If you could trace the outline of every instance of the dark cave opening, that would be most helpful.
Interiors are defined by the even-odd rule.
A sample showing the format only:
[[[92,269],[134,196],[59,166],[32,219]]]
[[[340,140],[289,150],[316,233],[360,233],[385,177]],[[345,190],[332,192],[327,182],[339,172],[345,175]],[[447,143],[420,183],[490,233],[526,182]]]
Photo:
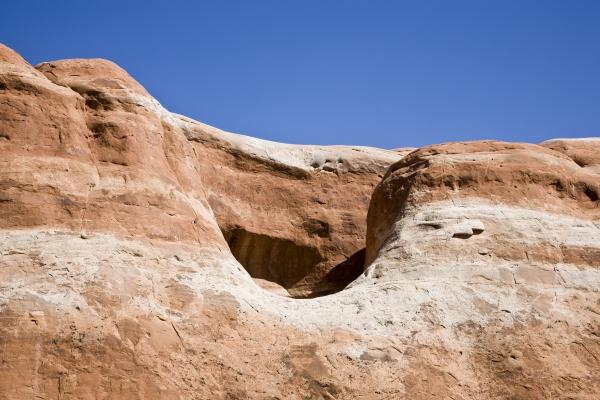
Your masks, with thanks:
[[[585,195],[589,198],[590,201],[594,202],[598,201],[599,197],[597,192],[596,194],[596,191],[589,187],[587,187],[584,191]]]
[[[342,290],[363,272],[366,251],[362,249],[335,266],[327,266],[327,262],[316,247],[299,244],[291,240],[258,233],[251,232],[239,227],[222,232],[234,256],[246,270],[252,278],[268,281],[279,285],[289,293],[290,297],[299,298],[312,298],[332,294]],[[321,275],[318,271],[324,271]]]

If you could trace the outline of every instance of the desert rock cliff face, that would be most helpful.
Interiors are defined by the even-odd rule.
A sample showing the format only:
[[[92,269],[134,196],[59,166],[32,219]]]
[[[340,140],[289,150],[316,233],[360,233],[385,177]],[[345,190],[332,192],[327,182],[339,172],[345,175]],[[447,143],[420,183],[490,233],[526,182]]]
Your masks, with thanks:
[[[91,60],[42,64],[39,68],[42,73],[23,62],[1,64],[0,84],[2,101],[0,108],[3,140],[0,144],[3,157],[0,161],[1,188],[3,199],[0,223],[3,228],[18,228],[47,226],[64,228],[84,235],[89,231],[103,231],[131,237],[202,243],[226,248],[201,187],[192,183],[200,178],[194,166],[192,150],[183,145],[188,141],[164,127],[161,117],[156,113],[160,106],[121,69],[108,61]],[[45,76],[55,79],[62,74],[76,78],[52,81]],[[97,66],[100,77],[89,76]],[[113,73],[114,79],[102,78]]]
[[[438,257],[454,256],[465,262],[491,257],[491,261],[515,261],[521,263],[557,264],[562,263],[592,267],[600,260],[597,224],[600,183],[597,175],[563,155],[534,145],[496,142],[476,142],[432,146],[417,150],[392,166],[373,194],[369,212],[369,233],[367,239],[367,257],[370,262],[391,245],[407,259],[422,257],[432,260]],[[401,241],[407,245],[401,249],[396,248]],[[587,142],[588,147],[593,147],[592,142]]]
[[[389,165],[400,158],[398,153],[383,150],[355,147],[292,146],[229,134],[190,120],[181,118],[186,136],[195,152],[200,155],[198,163],[207,198],[217,221],[234,255],[254,277],[274,282],[284,287],[295,297],[322,295],[340,290],[363,271],[366,227],[366,214],[371,192]]]
[[[7,75],[7,89],[14,87],[6,104],[8,120],[15,121],[15,116],[36,116],[13,124],[4,131],[6,151],[23,163],[22,179],[34,179],[32,175],[26,176],[26,168],[42,170],[35,175],[63,173],[51,186],[70,185],[70,188],[52,187],[52,193],[43,194],[41,189],[25,190],[26,184],[35,186],[39,182],[21,182],[10,189],[15,192],[25,191],[36,199],[9,202],[18,209],[6,208],[8,226],[66,225],[71,229],[108,231],[123,235],[175,241],[197,242],[209,246],[223,240],[214,227],[217,222],[233,252],[253,276],[283,286],[295,296],[318,295],[341,289],[362,272],[364,260],[365,215],[371,192],[388,166],[400,157],[396,152],[364,148],[293,146],[267,142],[226,133],[186,118],[168,113],[136,82],[122,69],[107,60],[68,60],[40,64],[35,70],[23,61],[18,64],[19,75]],[[26,75],[34,77],[28,90],[19,86]],[[33,148],[27,144],[36,142],[41,131],[47,143]],[[29,216],[31,221],[10,221]],[[8,48],[6,53],[18,59]],[[21,114],[13,115],[17,106]],[[5,66],[15,70],[14,63]]]
[[[539,145],[488,141],[447,144],[393,151],[363,147],[286,145],[229,133],[165,110],[141,85],[114,63],[101,59],[52,61],[33,67],[12,50],[0,45],[0,399],[17,399],[333,399],[491,399],[600,398],[600,139],[550,140]]]

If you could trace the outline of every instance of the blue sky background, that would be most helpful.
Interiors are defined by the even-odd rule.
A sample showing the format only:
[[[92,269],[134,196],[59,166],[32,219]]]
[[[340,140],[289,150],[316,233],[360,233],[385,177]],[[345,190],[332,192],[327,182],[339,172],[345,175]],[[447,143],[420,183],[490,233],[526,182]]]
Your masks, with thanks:
[[[358,144],[390,148],[460,140],[488,138],[535,142],[554,137],[600,136],[600,1],[531,1],[527,0],[509,1],[329,1],[127,1],[7,1],[3,2],[0,14],[0,41],[15,49],[32,64],[61,58],[104,57],[120,64],[170,110],[231,131],[283,142],[326,144]]]

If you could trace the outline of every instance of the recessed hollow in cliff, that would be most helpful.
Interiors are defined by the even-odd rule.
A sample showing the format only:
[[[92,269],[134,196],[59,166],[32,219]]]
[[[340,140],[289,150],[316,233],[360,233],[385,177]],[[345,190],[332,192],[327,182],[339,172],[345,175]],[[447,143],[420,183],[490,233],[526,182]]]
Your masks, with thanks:
[[[284,288],[292,298],[308,298],[321,296],[334,293],[341,290],[358,277],[363,272],[364,258],[364,249],[359,251],[325,273],[322,279],[314,282],[305,279],[317,269],[322,268],[324,259],[317,247],[297,243],[291,240],[253,232],[238,227],[227,231],[222,232],[234,256],[253,278],[257,280],[272,282]]]

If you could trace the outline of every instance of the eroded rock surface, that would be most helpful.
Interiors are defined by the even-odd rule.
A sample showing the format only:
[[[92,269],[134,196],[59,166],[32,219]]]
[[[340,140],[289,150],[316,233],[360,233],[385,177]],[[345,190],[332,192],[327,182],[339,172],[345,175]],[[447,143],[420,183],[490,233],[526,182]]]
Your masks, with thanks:
[[[371,148],[334,146],[327,147],[286,145],[228,133],[179,116],[178,121],[198,158],[198,166],[209,203],[234,255],[254,277],[275,282],[284,287],[294,296],[300,297],[320,295],[340,290],[363,271],[367,211],[371,193],[390,164],[400,159],[402,153]]]
[[[598,139],[546,141],[540,145],[493,142],[458,143],[390,151],[363,147],[286,145],[229,133],[166,111],[134,78],[107,60],[69,60],[44,63],[34,68],[13,51],[0,45],[0,398],[119,399],[417,399],[562,398],[595,399],[600,397],[600,191]]]

